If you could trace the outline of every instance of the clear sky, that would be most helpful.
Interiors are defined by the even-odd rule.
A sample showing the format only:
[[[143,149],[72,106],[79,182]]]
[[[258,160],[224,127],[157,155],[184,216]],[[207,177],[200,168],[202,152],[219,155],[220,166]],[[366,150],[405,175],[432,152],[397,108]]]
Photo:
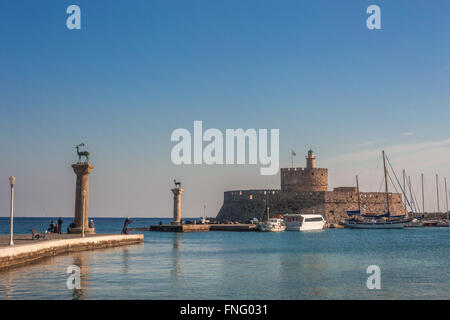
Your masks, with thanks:
[[[296,150],[295,166],[304,166],[304,157],[311,146],[316,152],[318,166],[329,168],[330,187],[354,184],[354,176],[359,173],[362,190],[378,191],[382,172],[378,170],[380,151],[385,148],[398,172],[406,168],[419,192],[419,173],[425,172],[429,210],[435,207],[434,174],[450,177],[450,1],[316,1],[213,0],[153,1],[21,1],[0,0],[0,179],[0,217],[9,215],[9,175],[16,175],[16,215],[21,216],[73,216],[75,176],[70,166],[76,159],[74,145],[84,141],[92,155],[90,214],[96,216],[170,217],[172,213],[172,182],[174,177],[183,182],[183,216],[202,216],[202,204],[207,203],[207,215],[215,216],[220,208],[225,190],[256,188],[279,188],[279,176],[261,176],[257,165],[174,166],[170,159],[170,135],[175,128],[193,129],[193,120],[202,120],[205,128],[280,128],[280,166],[290,166],[290,148]],[[67,30],[66,9],[72,3],[81,7],[81,30]],[[381,7],[381,30],[368,30],[366,9],[371,3]]]

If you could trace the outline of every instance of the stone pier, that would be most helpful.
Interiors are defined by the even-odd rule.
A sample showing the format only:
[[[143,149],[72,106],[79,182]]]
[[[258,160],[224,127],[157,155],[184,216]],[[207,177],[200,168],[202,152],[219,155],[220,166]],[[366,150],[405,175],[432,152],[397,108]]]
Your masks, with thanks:
[[[180,225],[181,223],[181,196],[184,190],[181,188],[175,188],[171,190],[173,192],[174,196],[174,203],[173,220],[172,224],[175,225]]]
[[[14,235],[16,245],[12,246],[7,245],[9,236],[0,236],[0,269],[18,265],[24,265],[43,258],[63,254],[67,254],[73,252],[113,247],[125,245],[139,244],[143,242],[143,234],[121,235],[88,235],[81,239],[79,235],[57,234],[49,234],[45,240],[32,240],[30,235],[26,235]]]
[[[77,177],[76,181],[75,204],[75,228],[70,228],[70,233],[81,233],[83,225],[84,223],[84,230],[85,234],[91,234],[95,233],[95,228],[89,228],[89,212],[88,208],[89,198],[89,176],[94,166],[90,164],[86,163],[78,163],[71,165]]]

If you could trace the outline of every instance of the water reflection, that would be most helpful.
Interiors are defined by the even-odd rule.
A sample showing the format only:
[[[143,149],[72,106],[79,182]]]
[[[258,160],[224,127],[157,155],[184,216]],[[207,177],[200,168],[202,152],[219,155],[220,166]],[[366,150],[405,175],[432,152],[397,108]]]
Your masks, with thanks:
[[[14,294],[12,283],[12,277],[10,273],[8,272],[1,274],[0,288],[0,292],[3,294],[0,298],[3,298],[8,300],[13,299],[13,292]]]
[[[124,274],[128,274],[129,272],[129,252],[127,247],[126,246],[122,248],[122,258],[123,264],[122,273]]]
[[[172,265],[171,272],[172,278],[177,281],[181,273],[181,263],[180,259],[181,243],[182,234],[177,232],[173,233],[173,240],[172,261]]]
[[[193,234],[167,233],[146,233],[146,242],[142,245],[73,253],[44,259],[19,267],[0,271],[0,299],[203,299],[407,299],[441,299],[449,296],[450,281],[446,271],[450,270],[449,263],[448,229],[443,231],[413,230],[386,234],[382,232],[365,234],[344,230],[325,232],[318,234],[290,233],[286,232],[278,234],[213,232]],[[382,290],[368,290],[366,286],[366,267],[372,264],[379,264],[382,270]],[[68,289],[65,282],[70,275],[65,272],[70,265],[80,266],[81,290]],[[442,270],[438,272],[423,273],[423,270]]]
[[[88,252],[78,252],[73,258],[73,264],[80,268],[81,289],[74,288],[72,291],[72,300],[84,300],[86,297],[88,292],[89,282],[88,275],[89,273]]]
[[[325,258],[319,254],[299,254],[295,252],[289,255],[281,255],[281,277],[284,288],[288,288],[289,292],[284,292],[287,296],[286,298],[296,297],[302,299],[319,299],[328,296],[328,290],[323,284],[327,283],[325,279],[328,273],[328,264]]]

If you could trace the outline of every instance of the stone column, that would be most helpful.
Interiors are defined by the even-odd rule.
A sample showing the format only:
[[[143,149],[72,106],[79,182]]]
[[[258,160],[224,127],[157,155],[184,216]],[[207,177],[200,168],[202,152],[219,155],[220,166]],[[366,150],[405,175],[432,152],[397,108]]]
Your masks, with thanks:
[[[75,204],[75,228],[70,229],[70,233],[81,233],[83,224],[84,223],[84,230],[85,234],[91,234],[95,233],[95,228],[89,228],[89,217],[88,213],[89,193],[89,176],[94,166],[90,164],[84,163],[79,163],[71,165],[77,177],[76,183]],[[81,191],[86,190],[85,196],[84,198]],[[83,210],[84,212],[84,222],[83,220]]]
[[[181,194],[183,193],[184,189],[180,188],[175,188],[171,190],[173,192],[174,196],[174,208],[173,215],[174,213],[172,225],[173,224],[177,225],[181,224]]]

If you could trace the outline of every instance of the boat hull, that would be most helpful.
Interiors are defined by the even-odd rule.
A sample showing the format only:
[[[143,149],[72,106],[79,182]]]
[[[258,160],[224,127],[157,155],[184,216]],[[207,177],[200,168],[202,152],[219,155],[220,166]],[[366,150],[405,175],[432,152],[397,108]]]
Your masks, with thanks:
[[[348,228],[361,229],[401,229],[405,227],[405,225],[410,221],[403,221],[381,222],[366,222],[350,221],[346,220],[344,225]]]
[[[277,227],[275,227],[262,225],[259,227],[259,231],[266,232],[281,232],[286,230],[285,226]]]
[[[286,226],[286,231],[309,231],[322,230],[325,224],[325,221],[316,221],[318,222],[294,223],[287,223]]]
[[[315,231],[323,229],[326,222],[321,215],[315,214],[286,214],[284,223],[286,227],[286,231]]]

